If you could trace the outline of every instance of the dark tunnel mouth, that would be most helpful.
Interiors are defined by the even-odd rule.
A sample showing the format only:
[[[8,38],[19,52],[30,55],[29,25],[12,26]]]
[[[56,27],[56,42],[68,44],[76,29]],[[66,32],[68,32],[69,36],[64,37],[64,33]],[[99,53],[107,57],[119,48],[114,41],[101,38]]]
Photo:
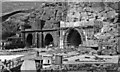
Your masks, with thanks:
[[[80,33],[75,29],[70,29],[66,37],[66,44],[64,45],[68,46],[72,46],[77,47],[81,44],[82,44],[82,41]]]
[[[32,34],[28,34],[26,41],[27,42],[27,46],[31,46],[32,45],[32,41],[33,37]]]
[[[52,35],[48,33],[45,37],[45,46],[47,46],[51,44],[53,44],[53,36]]]

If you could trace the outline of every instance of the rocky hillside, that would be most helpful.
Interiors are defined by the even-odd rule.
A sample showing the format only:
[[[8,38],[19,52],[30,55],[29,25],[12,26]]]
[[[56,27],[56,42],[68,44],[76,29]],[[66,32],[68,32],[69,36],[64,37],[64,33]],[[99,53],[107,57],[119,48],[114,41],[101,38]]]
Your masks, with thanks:
[[[101,39],[105,38],[107,39],[112,38],[118,34],[119,19],[119,11],[118,4],[120,3],[112,3],[94,2],[82,2],[78,3],[72,2],[67,3],[67,2],[33,2],[5,2],[2,4],[2,8],[3,14],[6,13],[17,10],[22,9],[36,9],[29,13],[22,13],[16,14],[8,18],[6,21],[2,22],[2,35],[3,39],[6,39],[6,37],[14,35],[19,32],[20,25],[25,23],[31,25],[35,23],[33,22],[37,19],[41,19],[46,21],[46,25],[45,28],[47,28],[51,26],[51,28],[55,26],[50,25],[55,23],[53,22],[62,21],[72,22],[81,21],[90,21],[97,20],[101,21],[100,23],[96,23],[96,32],[94,36],[96,36],[96,38]]]
[[[67,3],[61,2],[63,3],[59,2],[55,3],[56,2],[51,3],[53,2],[50,3],[50,2],[43,3],[45,2],[4,2],[2,6],[3,10],[2,8],[3,14],[13,11],[23,9],[21,10],[26,9],[36,9],[31,12],[26,14],[27,13],[21,13],[10,16],[6,21],[2,22],[2,38],[5,39],[9,36],[15,35],[15,33],[17,33],[19,31],[20,25],[24,23],[32,25],[35,20],[41,18],[39,19],[45,20],[47,24],[46,29],[48,25],[49,27],[51,23],[52,24],[54,22],[62,20],[65,20],[66,18],[67,8],[68,10],[67,5]]]
[[[76,3],[72,2],[68,4],[69,8],[67,14],[66,21],[69,22],[75,22],[79,21],[84,23],[82,24],[85,24],[85,22],[92,23],[94,23],[94,33],[93,35],[89,34],[88,33],[88,37],[91,36],[93,37],[90,41],[92,40],[93,41],[89,43],[91,43],[95,41],[95,40],[99,41],[98,43],[103,46],[103,49],[105,48],[105,50],[103,50],[103,53],[104,54],[116,54],[117,51],[115,50],[120,50],[116,48],[119,48],[119,43],[118,41],[120,37],[120,26],[119,28],[120,22],[119,23],[120,16],[119,18],[120,14],[119,13],[120,11],[118,5],[120,4],[116,2],[117,3],[108,2],[102,3],[104,2],[90,2],[90,3],[88,2],[84,3],[85,2]],[[86,44],[87,46],[88,42],[88,40]]]

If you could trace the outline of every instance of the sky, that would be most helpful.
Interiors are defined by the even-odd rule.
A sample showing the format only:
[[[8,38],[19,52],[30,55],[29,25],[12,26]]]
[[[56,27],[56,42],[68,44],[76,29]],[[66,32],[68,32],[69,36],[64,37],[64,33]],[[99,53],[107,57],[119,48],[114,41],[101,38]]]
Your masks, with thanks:
[[[100,1],[109,2],[114,2],[112,1],[116,2],[120,1],[120,0],[0,0],[1,1],[3,2],[8,1],[48,1],[46,2],[51,1],[49,2],[54,1],[59,1],[60,2],[64,1],[77,2],[75,1],[82,2],[102,2]]]

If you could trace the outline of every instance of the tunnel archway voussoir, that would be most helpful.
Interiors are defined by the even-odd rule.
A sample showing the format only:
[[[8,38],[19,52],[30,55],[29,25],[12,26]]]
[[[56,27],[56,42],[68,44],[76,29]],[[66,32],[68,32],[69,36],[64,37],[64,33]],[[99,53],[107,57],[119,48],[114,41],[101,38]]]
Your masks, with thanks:
[[[66,32],[64,38],[64,46],[71,46],[78,47],[81,43],[82,45],[82,37],[80,29],[73,28],[69,28]]]

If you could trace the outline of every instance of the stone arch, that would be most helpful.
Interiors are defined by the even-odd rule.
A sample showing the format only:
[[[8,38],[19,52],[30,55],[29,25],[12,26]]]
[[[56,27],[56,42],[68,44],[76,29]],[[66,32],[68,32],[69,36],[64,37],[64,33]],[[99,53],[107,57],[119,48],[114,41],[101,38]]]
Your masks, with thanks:
[[[45,46],[47,46],[54,43],[53,40],[54,42],[53,36],[49,33],[47,33],[44,40]]]
[[[83,44],[83,41],[85,41],[85,37],[83,33],[83,30],[82,29],[74,28],[69,28],[66,32],[64,36],[64,40],[63,41],[64,47],[72,46],[77,47],[81,44]]]
[[[32,34],[28,34],[26,40],[26,44],[27,46],[31,46],[32,45],[33,35]]]

